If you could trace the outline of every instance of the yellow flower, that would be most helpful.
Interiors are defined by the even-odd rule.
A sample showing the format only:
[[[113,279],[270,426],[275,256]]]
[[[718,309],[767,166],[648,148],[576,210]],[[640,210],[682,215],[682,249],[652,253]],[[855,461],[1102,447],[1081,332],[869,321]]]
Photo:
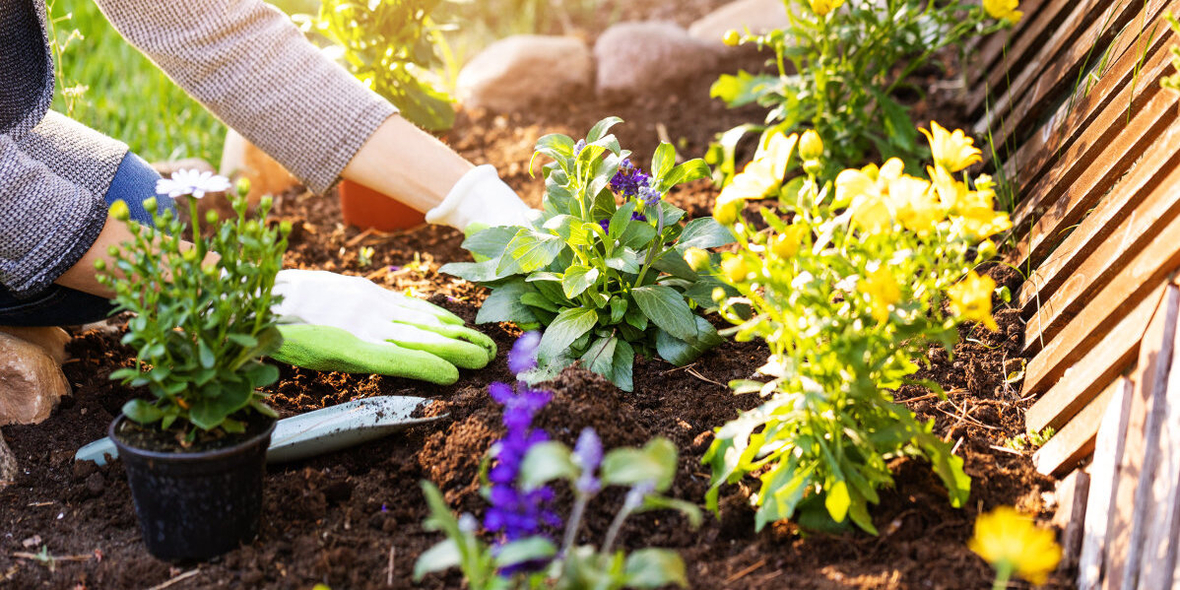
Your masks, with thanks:
[[[890,158],[880,169],[871,164],[859,170],[853,169],[844,170],[836,178],[836,203],[847,203],[852,212],[852,224],[861,228],[870,233],[878,233],[886,231],[892,227],[893,221],[899,217],[899,208],[908,196],[909,187],[903,186],[909,182],[898,183],[904,176],[904,164],[899,158]],[[891,195],[891,188],[896,184],[903,193],[900,198]],[[911,180],[921,182],[917,179]]]
[[[890,307],[896,304],[901,299],[901,292],[892,275],[883,264],[875,270],[869,273],[867,277],[858,283],[858,289],[863,293],[869,296],[872,303],[871,313],[880,324],[888,320]]]
[[[746,262],[741,255],[728,257],[722,261],[721,266],[722,272],[726,279],[732,284],[740,283],[746,279],[749,273],[749,268]]]
[[[890,200],[895,204],[898,220],[907,229],[914,232],[922,233],[934,230],[936,225],[944,216],[944,210],[937,198],[930,182],[925,180],[905,175],[889,184]]]
[[[820,136],[815,130],[807,130],[802,136],[799,141],[799,154],[802,159],[807,160],[817,159],[823,156],[824,149],[824,145]]]
[[[1014,574],[1036,585],[1044,584],[1050,574],[1056,567],[1062,555],[1062,551],[1055,541],[1055,535],[1051,530],[1037,527],[1031,519],[1020,514],[1012,507],[1001,506],[988,513],[980,515],[975,522],[974,535],[968,542],[968,548],[979,555],[1003,576]]]
[[[956,220],[956,233],[970,236],[980,239],[1011,229],[1011,222],[1007,213],[994,211],[994,190],[990,189],[991,184],[976,182],[977,191],[963,191],[959,197],[958,210],[960,218]]]
[[[928,138],[935,162],[950,172],[958,172],[973,164],[982,161],[980,150],[974,146],[974,139],[965,135],[962,130],[956,130],[952,133],[935,122],[931,120],[931,131],[919,129]]]
[[[953,314],[967,320],[983,323],[989,329],[993,331],[998,330],[998,326],[992,316],[992,295],[996,285],[992,278],[985,276],[981,276],[972,270],[963,280],[948,289],[948,295],[950,299],[950,308]]]
[[[741,40],[740,34],[737,30],[731,29],[724,33],[723,38],[723,43],[728,46],[736,46],[740,44]]]
[[[994,18],[1007,21],[1014,24],[1022,18],[1023,12],[1017,9],[1019,6],[1019,0],[983,0],[983,6],[986,12]]]
[[[809,5],[813,12],[822,17],[839,8],[843,4],[844,0],[808,0]]]

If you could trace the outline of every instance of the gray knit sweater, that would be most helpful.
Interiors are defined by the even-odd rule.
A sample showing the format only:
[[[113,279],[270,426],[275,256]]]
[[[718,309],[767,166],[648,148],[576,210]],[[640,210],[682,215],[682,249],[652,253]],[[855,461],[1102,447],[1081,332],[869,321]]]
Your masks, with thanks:
[[[99,7],[120,33],[219,118],[276,159],[317,192],[326,191],[376,128],[397,110],[311,46],[282,13],[258,0],[95,0]],[[44,0],[0,0],[0,283],[20,297],[36,295],[77,262],[95,241],[106,219],[104,197],[127,146],[49,110],[53,92],[53,64],[47,41]],[[151,122],[166,127],[171,121]]]

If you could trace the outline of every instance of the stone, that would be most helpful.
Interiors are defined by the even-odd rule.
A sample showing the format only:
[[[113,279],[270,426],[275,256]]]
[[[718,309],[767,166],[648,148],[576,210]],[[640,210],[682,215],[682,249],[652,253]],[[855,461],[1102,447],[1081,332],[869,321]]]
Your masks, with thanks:
[[[0,333],[5,333],[41,347],[44,351],[60,365],[69,358],[64,346],[70,341],[71,337],[66,331],[58,327],[24,327],[0,326]]]
[[[570,94],[585,91],[592,87],[594,64],[590,49],[582,39],[574,37],[535,35],[516,35],[497,41],[482,51],[462,69],[457,79],[457,96],[466,109],[484,109],[499,113],[514,112],[547,100],[562,100]]]
[[[70,386],[55,359],[39,346],[6,333],[0,333],[0,426],[17,423],[22,424],[38,423],[48,417],[60,398],[70,393]]]
[[[608,28],[598,39],[593,50],[597,63],[597,92],[608,97],[623,97],[651,93],[668,93],[676,82],[689,78],[701,70],[715,68],[725,47],[717,44],[701,41],[691,36],[682,27],[670,22],[649,21],[619,23]]]
[[[5,441],[2,433],[0,433],[0,491],[15,480],[18,472],[17,463],[15,457]]]
[[[688,29],[689,35],[698,40],[723,46],[722,39],[727,31],[734,30],[744,34],[762,35],[776,29],[784,29],[790,25],[782,0],[736,0],[720,7],[691,24]]]
[[[219,170],[220,174],[234,181],[245,177],[250,183],[250,190],[246,197],[252,211],[263,195],[276,196],[298,185],[300,181],[279,163],[248,140],[232,129],[227,129]],[[225,217],[233,214],[228,199],[220,196],[216,198],[204,198],[199,201],[199,209],[203,215],[206,208],[212,208]]]

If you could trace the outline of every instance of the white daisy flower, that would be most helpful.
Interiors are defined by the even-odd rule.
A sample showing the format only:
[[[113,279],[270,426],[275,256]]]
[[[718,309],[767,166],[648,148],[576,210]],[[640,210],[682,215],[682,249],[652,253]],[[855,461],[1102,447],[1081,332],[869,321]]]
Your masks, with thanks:
[[[196,169],[187,169],[174,172],[170,178],[162,178],[157,181],[156,188],[156,193],[174,198],[185,195],[190,195],[195,198],[200,199],[208,193],[222,193],[228,191],[232,185],[228,179],[208,171],[203,172]]]

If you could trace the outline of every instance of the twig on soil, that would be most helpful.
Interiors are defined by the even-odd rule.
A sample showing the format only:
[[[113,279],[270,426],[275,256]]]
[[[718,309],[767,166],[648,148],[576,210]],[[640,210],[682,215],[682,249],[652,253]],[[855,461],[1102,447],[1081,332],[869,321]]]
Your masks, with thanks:
[[[731,584],[751,573],[764,566],[766,563],[766,559],[762,559],[754,564],[732,575],[723,582],[727,585]]]
[[[760,586],[782,575],[783,571],[781,569],[773,572],[759,579],[756,584]]]
[[[667,375],[675,372],[688,369],[694,367],[695,363],[687,365],[678,367],[674,367],[674,368],[660,373],[661,376]]]
[[[996,445],[990,445],[991,449],[1008,453],[1023,457],[1026,455],[1019,451],[1005,447]]]
[[[150,590],[162,590],[175,584],[197,575],[202,571],[198,568],[197,568],[176,576],[162,583],[147,589]]]
[[[964,439],[963,437],[960,437],[952,448],[951,453],[952,455],[956,454],[957,451],[960,447]]]
[[[928,399],[940,398],[939,394],[935,393],[930,393],[918,397],[902,400],[898,400],[902,403],[909,403],[927,400]],[[945,392],[945,396],[949,399],[950,395],[959,395],[969,393],[969,390],[962,388],[956,388]]]
[[[364,277],[368,280],[373,281],[386,275],[390,273],[390,266],[386,265],[378,270],[368,274]]]
[[[55,503],[52,501],[46,501],[42,502],[35,502],[27,504],[27,507],[41,507],[53,505]]]
[[[690,367],[685,371],[689,374],[695,377],[700,380],[723,387],[726,387],[726,385],[706,377],[694,369]]]
[[[372,228],[368,228],[352,238],[345,242],[345,248],[351,248],[355,246],[374,233],[376,231]]]
[[[394,573],[395,553],[396,547],[394,544],[390,549],[388,558],[387,577],[387,586],[392,587],[394,581],[393,577]]]
[[[991,430],[1002,430],[996,427],[985,424],[971,417],[965,413],[958,415],[948,412],[939,408],[934,408],[937,410],[952,418],[954,418],[958,421],[955,426],[957,426],[959,422],[967,422],[973,425]]]

